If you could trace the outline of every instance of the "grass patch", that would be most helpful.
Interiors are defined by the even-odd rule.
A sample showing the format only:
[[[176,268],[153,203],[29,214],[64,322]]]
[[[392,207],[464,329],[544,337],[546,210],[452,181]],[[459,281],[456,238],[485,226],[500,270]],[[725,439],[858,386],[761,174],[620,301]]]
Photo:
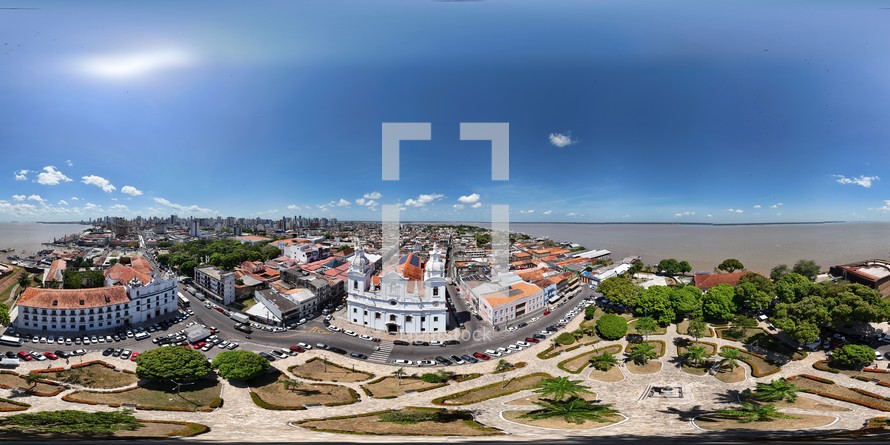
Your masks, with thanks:
[[[395,376],[384,376],[361,386],[363,390],[368,396],[376,398],[394,398],[403,395],[409,391],[416,392],[420,392],[442,387],[447,386],[448,382],[434,383],[428,383],[416,377],[402,377],[400,382]]]
[[[62,399],[69,402],[118,407],[125,405],[135,405],[138,409],[149,410],[182,411],[211,411],[223,404],[220,398],[221,386],[215,379],[203,379],[188,385],[183,385],[179,393],[175,393],[175,389],[170,382],[157,382],[151,381],[143,383],[138,388],[108,392],[78,391],[66,396]]]
[[[730,327],[725,328],[717,328],[716,333],[719,338],[737,341],[744,343],[748,342],[749,339],[759,334],[770,335],[761,328],[757,327],[752,328]]]
[[[515,393],[519,391],[537,388],[538,385],[542,380],[552,378],[552,376],[546,373],[535,373],[506,380],[452,394],[434,399],[432,403],[436,405],[468,405],[495,398],[501,397]]]
[[[538,420],[522,417],[522,416],[532,411],[518,410],[510,410],[502,413],[504,419],[512,422],[535,427],[559,429],[578,430],[583,430],[600,428],[617,423],[625,419],[622,415],[606,417],[605,422],[585,421],[580,424],[571,423],[559,418],[542,419]]]
[[[639,319],[634,319],[629,321],[628,322],[628,332],[636,333],[642,335],[642,334],[636,331],[636,323]],[[655,331],[649,333],[649,335],[664,335],[668,332],[666,327],[662,327],[658,325]]]
[[[745,380],[746,379],[744,368],[740,365],[730,369],[725,367],[721,367],[714,375],[719,381],[726,383],[737,383]]]
[[[688,332],[688,328],[691,320],[686,319],[677,324],[677,331],[679,335],[684,335],[689,336]],[[712,327],[708,326],[707,332],[706,332],[704,337],[714,337],[715,335],[714,329]]]
[[[493,436],[502,434],[499,430],[487,427],[475,421],[471,412],[428,408],[409,407],[399,410],[389,410],[356,415],[304,420],[292,423],[297,426],[315,431],[346,434],[371,435],[425,436]],[[391,421],[402,418],[408,421],[406,423]]]
[[[319,383],[303,384],[295,388],[286,388],[282,382],[287,378],[279,373],[268,373],[249,382],[252,400],[259,406],[266,409],[281,410],[302,410],[307,405],[314,405],[333,406],[346,405],[358,402],[360,398],[356,392],[350,388],[338,385]]]
[[[304,379],[319,381],[346,382],[358,382],[368,380],[374,377],[374,374],[362,371],[355,371],[351,368],[344,367],[317,357],[313,357],[304,364],[293,366],[287,369],[291,374]]]
[[[30,394],[42,397],[53,397],[60,393],[65,389],[60,385],[43,380],[35,384],[28,384],[24,376],[14,372],[4,370],[0,372],[0,388],[12,389],[23,388]]]
[[[53,380],[93,388],[102,388],[102,389],[122,387],[132,385],[138,381],[138,377],[134,374],[124,372],[110,368],[102,364],[97,363],[86,366],[70,369],[59,372],[44,373],[41,375]]]
[[[0,412],[5,412],[20,411],[27,410],[31,405],[26,403],[20,402],[13,400],[2,398],[0,398]]]
[[[814,379],[813,377],[805,375],[800,375],[789,378],[793,383],[807,392],[829,398],[856,404],[862,406],[882,411],[890,411],[890,399],[854,388],[850,388],[830,383],[830,380],[824,379]]]
[[[590,366],[590,359],[595,356],[601,355],[606,352],[613,354],[619,354],[622,350],[621,346],[616,344],[586,352],[567,359],[557,364],[557,367],[567,372],[578,374],[582,372],[586,367]]]
[[[785,419],[781,418],[768,421],[758,422],[742,423],[734,419],[725,419],[712,416],[705,416],[694,419],[694,424],[699,427],[705,430],[716,431],[770,431],[793,430],[802,430],[811,428],[815,428],[827,425],[835,421],[835,417],[831,416],[804,414],[793,414],[794,418]]]

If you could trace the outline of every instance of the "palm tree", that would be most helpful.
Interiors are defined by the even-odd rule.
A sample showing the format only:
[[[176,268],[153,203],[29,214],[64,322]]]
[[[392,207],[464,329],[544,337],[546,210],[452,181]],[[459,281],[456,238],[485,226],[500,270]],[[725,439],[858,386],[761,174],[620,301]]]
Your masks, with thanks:
[[[697,341],[707,332],[707,325],[704,321],[700,320],[691,320],[689,324],[687,329],[687,333],[691,336]]]
[[[651,359],[658,358],[654,346],[646,342],[644,342],[632,347],[631,351],[629,356],[634,363],[641,365],[645,365]]]
[[[513,368],[513,364],[512,364],[507,361],[503,359],[500,359],[497,363],[495,371],[498,372],[503,372],[512,368]]]
[[[598,370],[603,371],[608,371],[614,366],[618,364],[618,359],[612,354],[608,352],[605,352],[602,354],[591,357],[590,361],[593,367]]]
[[[41,380],[40,376],[36,373],[32,372],[29,372],[25,377],[25,382],[30,385],[29,390],[29,391],[33,390],[36,386]]]
[[[738,361],[740,358],[739,350],[734,348],[726,348],[721,351],[719,355],[724,358],[723,362],[723,366],[731,370],[738,366]]]
[[[567,396],[571,398],[583,393],[591,393],[588,388],[582,384],[582,380],[571,380],[566,377],[559,377],[557,378],[545,379],[540,382],[535,392],[544,397],[549,397],[553,401],[561,401]]]
[[[302,382],[298,380],[292,379],[285,379],[281,381],[286,391],[287,390],[293,390],[298,388],[302,386]]]
[[[704,360],[710,357],[705,348],[701,346],[690,346],[683,355],[684,359],[693,363],[693,365],[697,366]]]
[[[648,336],[653,332],[655,332],[658,328],[656,321],[651,317],[644,317],[637,320],[635,324],[635,328],[636,332],[645,336],[646,340],[648,340]]]
[[[618,411],[613,408],[611,404],[597,404],[577,397],[573,397],[565,401],[538,401],[534,403],[542,408],[522,415],[522,417],[530,418],[534,420],[540,420],[554,418],[560,418],[570,423],[581,424],[588,420],[596,422],[608,422],[607,417],[618,415]]]
[[[781,378],[767,383],[757,383],[753,396],[755,400],[766,402],[772,402],[785,400],[791,403],[796,402],[797,394],[801,388],[789,382],[785,378]]]
[[[23,290],[28,287],[31,283],[31,281],[28,276],[28,273],[24,272],[22,272],[18,277],[17,282],[19,286],[23,288]]]
[[[792,419],[796,417],[778,412],[777,408],[773,404],[757,405],[742,401],[741,406],[728,409],[715,410],[715,414],[720,417],[730,419],[734,419],[741,423],[771,421],[777,419]]]
[[[401,380],[402,376],[406,374],[404,368],[398,368],[398,369],[392,372],[392,374],[396,376],[398,381],[398,385],[400,386],[401,384]]]

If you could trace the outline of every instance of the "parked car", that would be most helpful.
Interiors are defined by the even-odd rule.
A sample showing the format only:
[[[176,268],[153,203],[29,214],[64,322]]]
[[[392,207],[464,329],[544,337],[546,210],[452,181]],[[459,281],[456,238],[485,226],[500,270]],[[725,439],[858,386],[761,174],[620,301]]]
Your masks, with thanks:
[[[395,359],[392,363],[396,365],[413,365],[413,361],[409,360],[399,359]]]
[[[108,357],[106,356],[110,356],[114,353],[114,349],[112,348],[105,348],[107,349],[103,350],[102,355]]]
[[[539,343],[540,340],[538,338],[532,337],[527,337],[525,340],[525,342],[532,343]]]
[[[350,355],[351,357],[364,360],[368,358],[365,354],[354,352],[350,353]]]
[[[488,354],[479,352],[475,352],[471,355],[476,358],[487,361],[491,359],[491,356]]]
[[[432,360],[419,360],[417,363],[418,366],[435,366],[436,364],[436,362]]]
[[[462,365],[466,363],[466,361],[460,357],[456,355],[451,355],[450,358],[455,364]]]
[[[308,344],[302,342],[298,342],[300,343],[297,343],[297,346],[301,347],[307,350],[311,350],[312,348],[312,346]]]
[[[51,360],[55,360],[59,358],[57,355],[52,352],[47,352],[43,353],[46,358]]]
[[[394,345],[401,346],[406,346],[410,345],[410,343],[406,341],[400,340],[394,340],[393,343]]]

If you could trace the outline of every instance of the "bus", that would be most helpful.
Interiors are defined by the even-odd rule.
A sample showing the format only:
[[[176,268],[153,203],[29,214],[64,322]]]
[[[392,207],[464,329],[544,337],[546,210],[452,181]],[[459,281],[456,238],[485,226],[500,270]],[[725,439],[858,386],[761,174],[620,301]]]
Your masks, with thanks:
[[[20,347],[24,345],[24,340],[18,337],[10,336],[2,335],[4,336],[0,336],[0,344],[10,346]]]
[[[187,308],[191,305],[187,297],[180,292],[178,292],[179,306],[183,308]]]

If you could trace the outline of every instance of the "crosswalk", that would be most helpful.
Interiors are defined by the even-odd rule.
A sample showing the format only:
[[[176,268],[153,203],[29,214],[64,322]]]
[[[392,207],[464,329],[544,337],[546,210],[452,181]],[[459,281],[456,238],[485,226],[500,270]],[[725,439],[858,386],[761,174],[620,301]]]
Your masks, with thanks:
[[[390,342],[381,342],[379,345],[380,349],[373,352],[369,357],[368,361],[382,363],[387,363],[391,352],[394,348],[394,344]]]

